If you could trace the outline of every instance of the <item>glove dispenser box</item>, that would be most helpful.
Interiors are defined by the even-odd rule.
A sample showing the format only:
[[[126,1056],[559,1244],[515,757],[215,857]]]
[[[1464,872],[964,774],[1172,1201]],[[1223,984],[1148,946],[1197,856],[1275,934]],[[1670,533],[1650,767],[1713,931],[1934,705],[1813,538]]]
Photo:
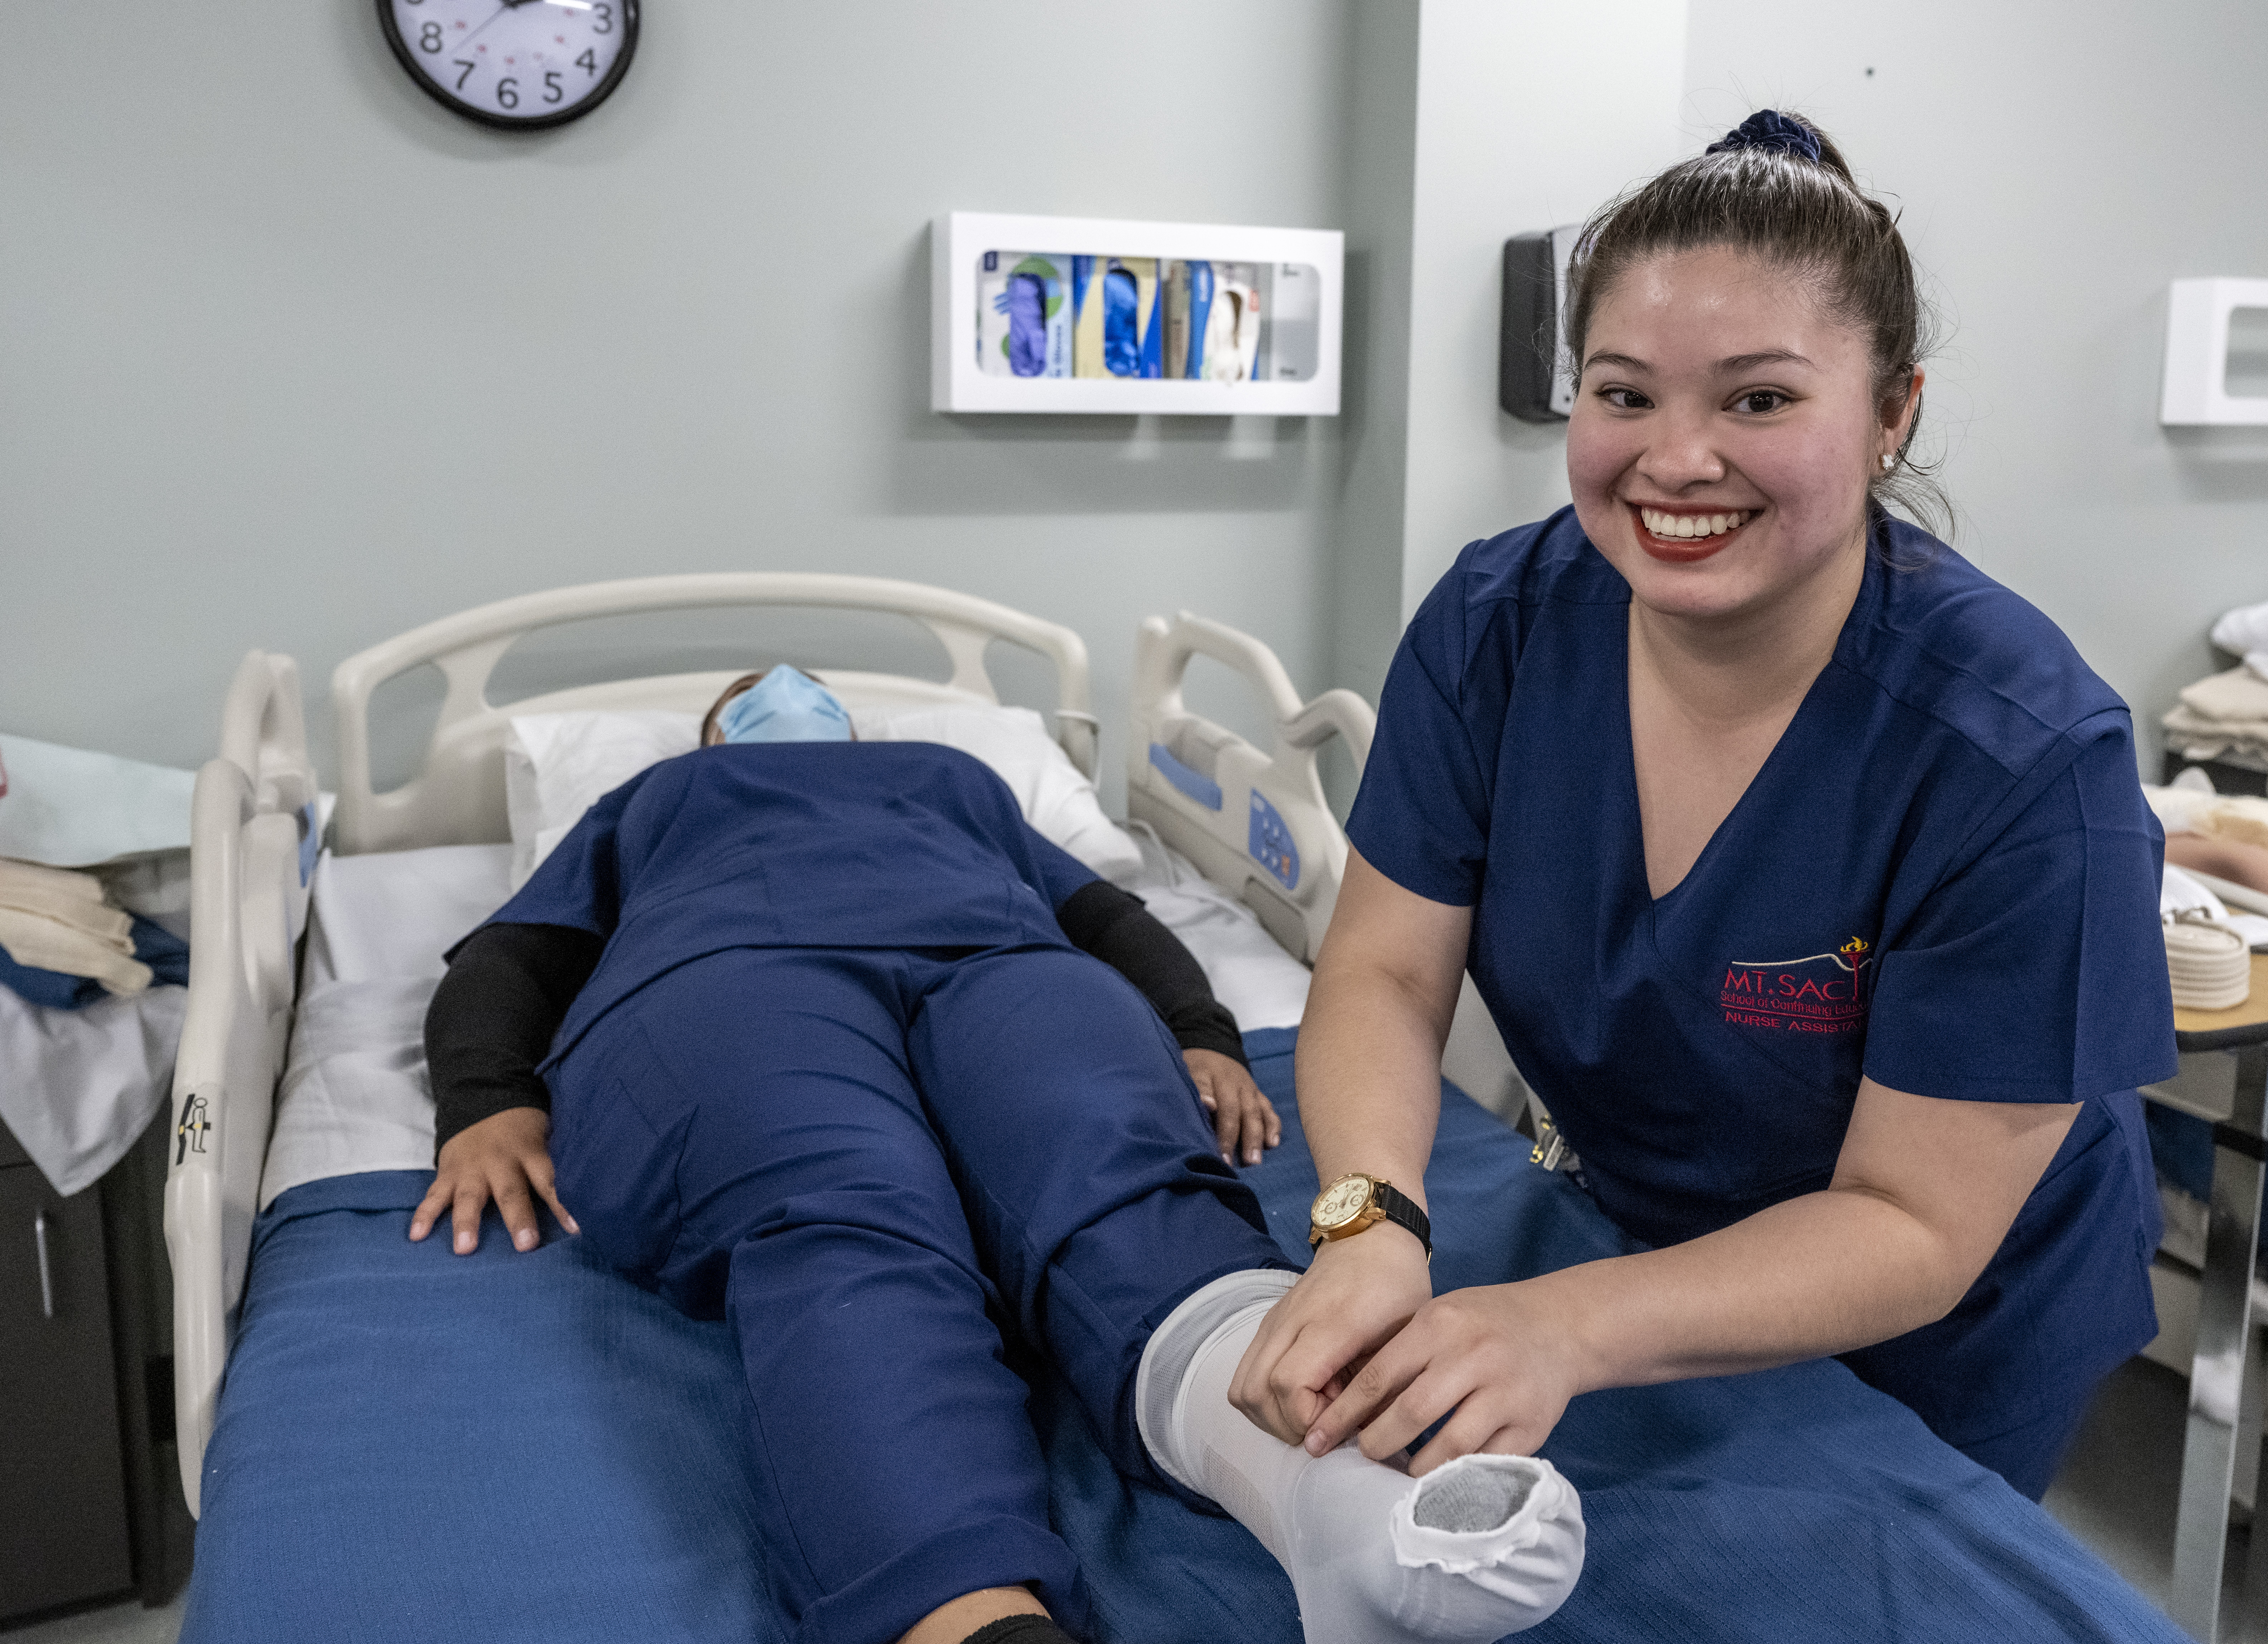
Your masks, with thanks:
[[[954,212],[932,224],[932,410],[940,411],[1241,415],[1336,415],[1339,404],[1344,296],[1343,237],[1338,232]]]
[[[2268,279],[2202,278],[2175,281],[2170,284],[2160,422],[2164,425],[2268,425],[2268,397],[2229,393],[2233,318],[2240,310],[2268,310]]]

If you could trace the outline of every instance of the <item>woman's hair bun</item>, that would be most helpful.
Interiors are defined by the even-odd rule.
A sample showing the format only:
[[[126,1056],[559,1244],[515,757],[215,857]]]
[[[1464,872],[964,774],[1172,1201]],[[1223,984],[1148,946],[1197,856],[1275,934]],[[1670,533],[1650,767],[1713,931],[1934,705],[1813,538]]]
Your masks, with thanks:
[[[1568,273],[1562,345],[1571,351],[1579,379],[1592,317],[1603,297],[1636,263],[1651,257],[1713,247],[1733,247],[1809,284],[1833,318],[1859,330],[1867,339],[1872,393],[1887,427],[1904,413],[1918,365],[1929,352],[1932,323],[1894,213],[1858,185],[1845,159],[1828,135],[1804,115],[1765,108],[1751,114],[1699,156],[1677,163],[1600,209],[1581,231]],[[1916,402],[1893,470],[1869,475],[1874,498],[1892,500],[1941,533],[1951,529],[1951,511],[1924,466],[1907,454],[1921,412]]]
[[[1815,163],[1822,162],[1822,134],[1808,123],[1770,108],[1757,111],[1703,151],[1707,154],[1756,149],[1790,154]]]

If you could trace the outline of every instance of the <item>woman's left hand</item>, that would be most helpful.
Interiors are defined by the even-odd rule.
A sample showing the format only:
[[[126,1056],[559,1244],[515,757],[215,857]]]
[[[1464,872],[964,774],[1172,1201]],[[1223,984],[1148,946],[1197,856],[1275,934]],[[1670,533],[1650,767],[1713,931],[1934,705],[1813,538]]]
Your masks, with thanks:
[[[1452,1291],[1425,1304],[1402,1330],[1383,1345],[1309,1427],[1304,1446],[1312,1455],[1325,1455],[1359,1430],[1359,1449],[1370,1459],[1384,1461],[1396,1455],[1445,1414],[1456,1412],[1409,1463],[1415,1477],[1467,1453],[1533,1455],[1556,1426],[1571,1397],[1584,1389],[1572,1344],[1573,1331],[1548,1281],[1530,1281]]]
[[[1232,1058],[1216,1051],[1189,1049],[1182,1052],[1204,1105],[1212,1115],[1222,1159],[1234,1165],[1241,1145],[1243,1164],[1258,1164],[1264,1146],[1271,1148],[1280,1144],[1282,1124],[1268,1098],[1258,1089],[1247,1068]]]

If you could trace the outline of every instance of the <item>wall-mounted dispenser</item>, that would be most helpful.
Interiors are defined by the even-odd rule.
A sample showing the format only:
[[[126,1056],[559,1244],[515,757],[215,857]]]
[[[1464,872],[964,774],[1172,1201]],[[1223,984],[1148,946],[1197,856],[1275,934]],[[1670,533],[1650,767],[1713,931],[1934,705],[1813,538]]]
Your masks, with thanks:
[[[932,224],[932,408],[937,411],[1329,416],[1339,410],[1344,291],[1342,234],[1336,231],[1122,221],[953,212]]]
[[[2268,279],[2201,278],[2170,283],[2160,422],[2165,425],[2268,425],[2268,397],[2228,393],[2232,318],[2239,310],[2268,310]]]
[[[1572,225],[1512,237],[1504,245],[1499,351],[1499,404],[1504,410],[1524,421],[1544,423],[1563,420],[1572,411],[1574,385],[1560,349],[1567,292],[1568,270],[1580,225]]]

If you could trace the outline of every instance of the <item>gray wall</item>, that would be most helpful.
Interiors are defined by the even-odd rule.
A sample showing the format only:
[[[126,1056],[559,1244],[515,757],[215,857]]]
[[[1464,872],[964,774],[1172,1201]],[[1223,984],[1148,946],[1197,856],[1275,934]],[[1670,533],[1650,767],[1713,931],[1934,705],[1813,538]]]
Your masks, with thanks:
[[[2164,431],[2155,422],[2168,282],[2197,275],[2268,276],[2268,212],[2261,209],[2268,116],[2258,83],[2268,53],[2268,8],[2236,0],[2147,7],[1919,0],[1896,7],[1691,0],[1683,129],[1695,148],[1758,106],[1795,107],[1818,118],[1874,188],[1903,203],[1908,240],[1935,287],[1950,338],[1931,369],[1927,410],[1945,453],[1944,479],[1964,518],[1956,547],[2051,615],[2136,712],[2146,772],[2156,768],[2157,720],[2180,686],[2218,666],[2204,632],[2222,608],[2268,599],[2268,430]]]
[[[2268,48],[2268,12],[2228,0],[2161,11],[1917,2],[1917,9],[1638,0],[1582,8],[1484,0],[1162,0],[1136,32],[1091,8],[652,0],[638,63],[612,104],[560,133],[512,139],[457,121],[416,92],[383,48],[364,0],[323,0],[215,27],[195,8],[11,7],[0,96],[0,728],[181,764],[207,756],[227,674],[248,646],[297,653],[325,741],[325,681],[340,656],[420,622],[492,597],[596,578],[681,570],[812,567],[934,579],[1058,618],[1089,639],[1114,770],[1134,619],[1187,605],[1259,633],[1305,687],[1374,684],[1407,593],[1468,534],[1543,509],[1557,494],[1557,437],[1513,425],[1485,402],[1498,240],[1580,212],[1649,159],[1659,99],[1632,91],[1587,126],[1564,35],[1577,27],[1654,63],[1685,27],[1681,152],[1765,102],[1813,111],[1895,195],[1953,328],[1930,397],[1970,554],[2058,619],[2153,731],[2175,688],[2214,665],[2203,630],[2224,607],[2268,594],[2268,431],[2168,432],[2154,422],[2165,283],[2183,275],[2268,273],[2268,217],[2253,209],[2268,120],[2253,83]],[[1351,235],[1347,415],[1241,427],[1211,419],[937,417],[925,410],[925,223],[950,208],[1344,226]],[[1509,51],[1525,9],[1552,48],[1492,64],[1484,35]],[[1511,97],[1540,69],[1568,98]]]
[[[1349,125],[1352,135],[1347,192],[1345,384],[1340,421],[1346,476],[1334,541],[1332,678],[1375,701],[1399,635],[1401,565],[1407,502],[1410,350],[1414,328],[1410,313],[1420,33],[1419,5],[1392,1],[1359,6],[1355,20]],[[1334,800],[1351,801],[1351,786]]]
[[[927,408],[926,223],[947,209],[1333,226],[1342,220],[1349,6],[1311,0],[1160,0],[1133,29],[1117,13],[1059,5],[649,0],[637,63],[610,104],[557,133],[515,136],[476,128],[431,103],[387,55],[367,0],[243,8],[11,6],[0,92],[0,727],[180,765],[210,756],[226,678],[248,646],[294,652],[327,744],[328,671],[342,656],[423,621],[498,596],[593,579],[687,570],[817,568],[939,581],[1071,624],[1094,648],[1108,768],[1123,761],[1123,689],[1136,620],[1187,605],[1261,635],[1307,689],[1327,684],[1330,528],[1340,467],[1335,424],[1299,418],[1231,431],[1226,419],[937,417]]]
[[[1501,412],[1498,403],[1503,241],[1512,234],[1584,219],[1602,202],[1678,157],[1674,115],[1685,52],[1686,0],[1585,0],[1585,4],[1507,5],[1500,0],[1425,0],[1418,94],[1418,181],[1410,309],[1419,328],[1411,347],[1408,534],[1401,586],[1401,617],[1410,616],[1468,542],[1545,516],[1569,500],[1562,427],[1523,424]]]
[[[1582,217],[1604,198],[1675,158],[1675,113],[1684,59],[1685,0],[1587,0],[1587,4],[1508,4],[1498,0],[1393,0],[1361,8],[1355,37],[1354,149],[1348,192],[1351,393],[1344,419],[1348,475],[1339,526],[1333,659],[1335,680],[1375,697],[1404,623],[1467,542],[1542,516],[1567,500],[1562,432],[1518,423],[1497,410],[1501,245],[1510,234]],[[1600,86],[1614,87],[1615,118],[1594,119]]]

